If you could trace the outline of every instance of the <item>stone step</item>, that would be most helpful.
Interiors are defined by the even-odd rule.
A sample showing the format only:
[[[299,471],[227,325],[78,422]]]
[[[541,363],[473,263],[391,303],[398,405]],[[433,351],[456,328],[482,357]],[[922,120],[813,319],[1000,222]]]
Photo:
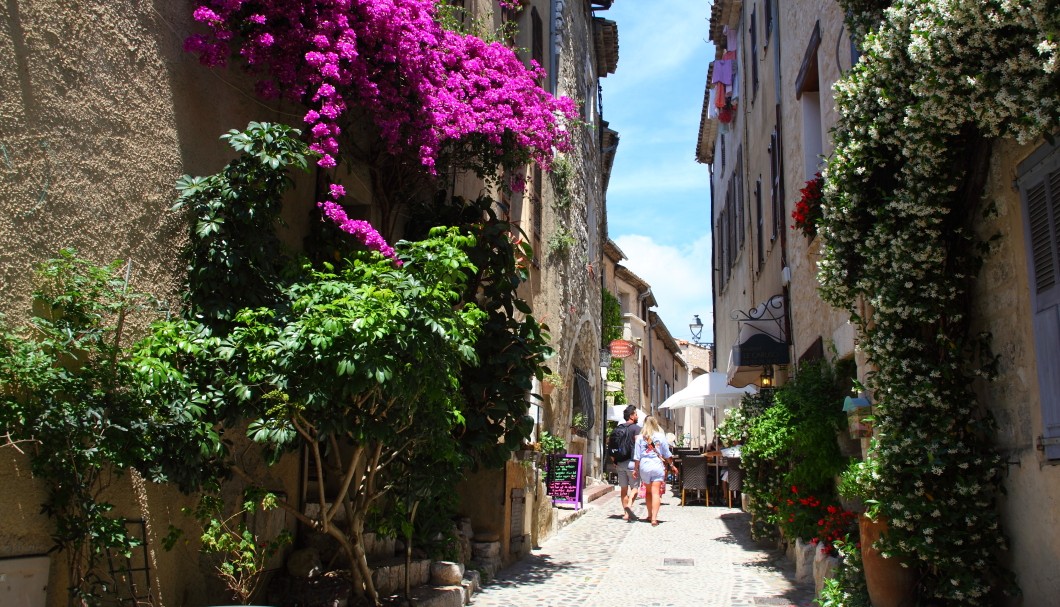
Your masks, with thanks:
[[[583,492],[585,498],[585,502],[588,503],[600,498],[601,497],[614,490],[614,486],[606,483],[594,485],[585,488]]]
[[[477,571],[467,571],[460,585],[438,586],[427,584],[411,588],[411,595],[412,603],[418,607],[461,607],[470,603],[472,595],[481,588],[480,578]],[[398,592],[388,596],[395,597],[402,593]],[[381,593],[381,597],[386,596]]]
[[[405,583],[405,559],[401,557],[392,557],[392,558],[373,560],[369,562],[369,567],[372,571],[373,582],[378,593],[383,596],[394,594],[403,590]],[[410,586],[416,587],[429,583],[431,561],[427,559],[413,559],[411,563],[410,576]]]

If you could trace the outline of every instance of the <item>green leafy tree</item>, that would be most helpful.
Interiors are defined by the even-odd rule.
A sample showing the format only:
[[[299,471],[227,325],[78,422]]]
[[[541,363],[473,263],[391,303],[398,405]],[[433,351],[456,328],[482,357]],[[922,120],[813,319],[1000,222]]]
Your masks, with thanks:
[[[179,195],[173,210],[186,210],[190,216],[189,246],[185,254],[188,262],[187,299],[192,315],[199,315],[203,323],[213,329],[227,327],[242,308],[276,304],[283,275],[290,262],[283,250],[275,229],[280,219],[283,193],[292,186],[289,169],[306,170],[309,151],[306,145],[297,139],[299,131],[280,124],[251,122],[244,131],[231,130],[221,137],[240,155],[218,173],[203,177],[181,176],[176,185]]]
[[[432,224],[460,226],[461,233],[474,236],[475,245],[468,250],[472,265],[462,297],[464,301],[474,301],[487,314],[474,349],[478,354],[478,362],[463,364],[460,375],[462,396],[461,411],[465,423],[457,429],[461,447],[475,466],[497,467],[503,465],[513,451],[529,440],[535,422],[528,415],[529,405],[527,397],[532,388],[534,378],[543,379],[547,360],[552,354],[547,327],[537,321],[530,306],[519,294],[519,287],[529,280],[529,264],[535,253],[518,226],[497,215],[492,198],[483,197],[473,200],[443,197],[418,213],[419,221],[409,228],[412,235],[420,234]]]
[[[218,230],[191,230],[192,252],[192,274],[219,277],[223,288],[256,292],[238,293],[240,305],[262,302],[250,307],[215,304],[203,290],[192,288],[186,317],[159,324],[144,345],[139,369],[163,408],[175,418],[185,416],[200,423],[197,449],[185,449],[183,466],[224,456],[225,443],[215,439],[240,424],[249,423],[249,437],[261,446],[270,462],[291,451],[304,451],[321,478],[313,500],[327,505],[315,516],[307,516],[292,504],[278,503],[303,523],[337,539],[351,567],[359,593],[377,602],[362,547],[366,521],[385,531],[413,537],[422,502],[443,503],[466,464],[497,465],[531,433],[526,397],[549,352],[547,334],[515,291],[527,278],[532,251],[520,241],[518,229],[496,215],[489,200],[439,202],[406,232],[418,241],[397,244],[400,265],[373,253],[350,251],[338,267],[322,262],[284,269],[243,263],[236,268],[248,276],[230,280],[221,243],[209,244]],[[209,184],[192,192],[186,185],[181,194],[197,225],[226,205],[245,205],[262,211],[226,210],[220,231],[237,225],[254,246],[272,251],[273,240],[258,233],[275,230],[274,208],[288,181],[268,174],[303,166],[305,148],[268,139],[293,137],[294,131],[252,125],[243,135],[232,132],[226,138],[242,153],[219,177],[181,182]],[[239,185],[264,182],[278,184],[276,188],[246,187],[237,198],[226,194]],[[203,480],[190,473],[184,480],[189,487]]]
[[[140,308],[148,297],[128,291],[120,271],[121,261],[102,267],[77,257],[76,252],[67,248],[38,271],[32,316],[27,327],[0,329],[0,423],[3,445],[28,455],[34,476],[45,484],[48,494],[41,510],[53,521],[54,548],[66,556],[70,583],[71,604],[93,605],[114,586],[103,564],[108,553],[127,555],[138,542],[126,532],[124,520],[112,513],[113,505],[100,497],[113,479],[130,468],[144,465],[156,450],[152,405],[137,395],[130,358],[120,344],[126,316]]]
[[[312,466],[322,474],[315,499],[325,506],[316,517],[305,516],[295,504],[280,504],[302,522],[335,538],[353,565],[358,587],[373,600],[377,599],[363,549],[364,520],[371,506],[394,487],[383,473],[396,460],[430,442],[434,433],[448,433],[463,420],[458,408],[460,364],[475,362],[474,344],[484,314],[472,304],[459,303],[470,263],[463,249],[474,244],[474,240],[440,228],[426,241],[399,244],[403,269],[376,255],[354,258],[342,269],[311,270],[307,279],[289,286],[284,293],[286,307],[245,310],[237,315],[235,328],[217,351],[222,359],[238,359],[244,374],[231,385],[251,421],[248,434],[277,458],[285,451],[306,448]],[[345,529],[334,522],[342,510]]]

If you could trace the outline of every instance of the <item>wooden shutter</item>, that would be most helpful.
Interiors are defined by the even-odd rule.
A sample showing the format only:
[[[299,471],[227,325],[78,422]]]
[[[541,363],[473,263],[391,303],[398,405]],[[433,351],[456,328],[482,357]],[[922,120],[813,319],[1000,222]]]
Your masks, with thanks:
[[[1060,459],[1060,148],[1050,147],[1042,149],[1021,165],[1018,183],[1023,206],[1035,344],[1043,429],[1042,441],[1047,459],[1053,460]]]

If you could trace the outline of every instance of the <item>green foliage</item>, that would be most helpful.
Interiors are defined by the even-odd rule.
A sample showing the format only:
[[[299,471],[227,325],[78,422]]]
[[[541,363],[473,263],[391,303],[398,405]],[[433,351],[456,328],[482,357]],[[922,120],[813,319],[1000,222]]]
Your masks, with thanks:
[[[307,169],[308,147],[296,138],[300,132],[285,125],[251,122],[244,132],[233,130],[222,136],[239,155],[219,173],[204,177],[181,176],[176,185],[179,195],[173,210],[186,209],[191,216],[188,251],[188,301],[193,315],[200,315],[205,323],[213,329],[230,325],[238,311],[244,308],[272,305],[276,302],[282,273],[289,261],[285,256],[275,230],[282,206],[282,194],[293,185],[287,172],[289,168]]]
[[[411,237],[416,237],[430,225],[458,225],[460,233],[474,237],[474,244],[466,250],[472,264],[461,301],[476,302],[486,316],[474,346],[478,362],[462,364],[459,376],[462,398],[458,406],[464,422],[458,433],[461,448],[476,466],[500,467],[508,460],[511,452],[527,441],[533,430],[534,421],[529,415],[527,395],[532,390],[534,378],[543,378],[545,361],[553,355],[547,326],[538,322],[528,302],[519,296],[518,288],[530,278],[528,260],[535,258],[533,251],[520,227],[497,215],[492,199],[485,196],[472,201],[457,197],[450,199],[440,199],[416,215],[423,224],[408,227]]]
[[[555,435],[546,430],[543,430],[540,435],[540,443],[543,451],[547,454],[551,454],[561,452],[565,452],[566,448],[566,444],[563,438]]]
[[[292,536],[285,528],[275,537],[258,537],[247,523],[250,518],[278,507],[276,495],[256,490],[247,491],[240,508],[228,515],[223,499],[214,494],[203,494],[196,508],[183,508],[183,512],[192,516],[202,525],[203,529],[200,539],[202,552],[219,557],[215,569],[232,594],[232,598],[244,605],[249,604],[258,591],[269,561],[281,548],[291,542]],[[170,550],[179,536],[179,530],[171,528],[170,533],[165,539],[165,547]]]
[[[574,167],[568,158],[563,155],[558,155],[554,160],[552,166],[551,175],[554,193],[553,207],[557,210],[566,210],[573,204],[574,198],[572,190],[572,182],[574,175]]]
[[[745,411],[744,407],[733,409],[728,411],[724,421],[717,427],[716,432],[719,448],[723,445],[728,446],[743,444],[748,440],[750,433],[750,428],[751,420]],[[744,397],[745,402],[748,397]]]
[[[840,563],[833,577],[826,579],[819,595],[813,602],[820,607],[871,607],[865,580],[863,564],[861,555],[860,542],[855,542],[849,534],[843,541],[836,541],[834,545],[840,556]]]
[[[587,430],[587,417],[583,412],[578,412],[573,415],[572,424],[572,428],[583,432]]]
[[[840,475],[837,485],[837,491],[839,495],[845,498],[865,501],[870,505],[869,512],[872,518],[876,517],[874,505],[879,503],[872,499],[875,494],[875,479],[879,477],[878,462],[874,457],[863,460],[852,458],[847,466]]]
[[[304,166],[304,149],[291,140],[294,130],[252,125],[243,135],[229,134],[243,154],[221,174],[203,179],[195,203],[215,213],[219,194],[225,202],[226,221],[248,231],[245,244],[209,242],[221,230],[192,230],[192,250],[191,277],[225,276],[230,253],[273,262],[240,266],[243,299],[215,301],[206,289],[191,288],[189,312],[184,319],[158,324],[144,347],[143,370],[164,410],[184,413],[202,433],[168,464],[217,461],[225,455],[223,444],[214,440],[218,431],[248,422],[248,436],[261,446],[270,461],[303,447],[323,477],[315,500],[335,504],[311,519],[293,504],[280,504],[302,522],[337,539],[353,568],[356,586],[374,599],[370,575],[359,544],[367,520],[382,532],[420,540],[448,530],[443,519],[454,509],[453,485],[468,464],[498,466],[531,434],[526,397],[550,352],[546,327],[538,324],[516,290],[529,276],[523,261],[534,257],[517,227],[498,217],[490,200],[439,200],[422,210],[405,232],[417,241],[396,244],[402,267],[367,251],[350,254],[342,263],[281,267],[273,228],[281,194],[289,184],[285,169]],[[248,190],[235,199],[223,195],[250,183],[275,186]],[[257,150],[270,145],[281,151],[263,164]],[[334,523],[341,509],[346,521],[341,528]],[[342,488],[325,497],[323,485]],[[188,486],[204,479],[189,475]]]
[[[108,553],[127,554],[138,542],[126,533],[124,520],[110,514],[114,506],[100,497],[114,476],[150,460],[155,449],[151,404],[136,394],[129,354],[119,345],[125,318],[148,300],[144,295],[129,292],[120,274],[121,261],[103,267],[79,258],[74,250],[65,249],[38,269],[33,314],[29,326],[18,329],[0,327],[0,429],[3,433],[3,445],[28,455],[34,476],[46,485],[48,494],[41,510],[54,522],[53,535],[55,549],[63,551],[68,558],[71,604],[92,605],[108,592],[109,578],[102,568]]]
[[[568,254],[573,246],[577,243],[577,239],[568,228],[560,227],[548,237],[546,245],[547,251],[550,257],[564,256]]]
[[[612,382],[624,383],[626,379],[624,369],[623,359],[613,358],[610,364],[607,373],[607,381]],[[616,392],[610,393],[613,399],[613,405],[617,406],[627,404],[627,399],[624,390]]]
[[[611,341],[621,338],[623,333],[623,322],[621,305],[617,297],[608,290],[602,289],[601,322],[601,347],[607,347]]]
[[[746,471],[745,490],[752,498],[752,511],[761,519],[779,526],[790,540],[799,537],[807,540],[816,535],[815,523],[819,517],[809,514],[835,502],[834,478],[843,468],[846,462],[840,454],[836,437],[839,430],[845,428],[845,420],[841,410],[844,391],[826,363],[804,364],[795,379],[773,393],[773,404],[760,414],[750,417],[758,401],[746,399],[751,410],[744,413],[748,415],[747,440],[742,450],[742,463]]]

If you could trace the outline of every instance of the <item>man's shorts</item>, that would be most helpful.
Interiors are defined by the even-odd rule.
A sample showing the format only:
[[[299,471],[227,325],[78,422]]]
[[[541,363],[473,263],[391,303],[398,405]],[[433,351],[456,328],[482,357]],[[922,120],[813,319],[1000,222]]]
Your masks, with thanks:
[[[625,487],[636,488],[638,487],[640,483],[639,479],[634,478],[633,474],[632,461],[616,463],[617,486],[621,488]]]

